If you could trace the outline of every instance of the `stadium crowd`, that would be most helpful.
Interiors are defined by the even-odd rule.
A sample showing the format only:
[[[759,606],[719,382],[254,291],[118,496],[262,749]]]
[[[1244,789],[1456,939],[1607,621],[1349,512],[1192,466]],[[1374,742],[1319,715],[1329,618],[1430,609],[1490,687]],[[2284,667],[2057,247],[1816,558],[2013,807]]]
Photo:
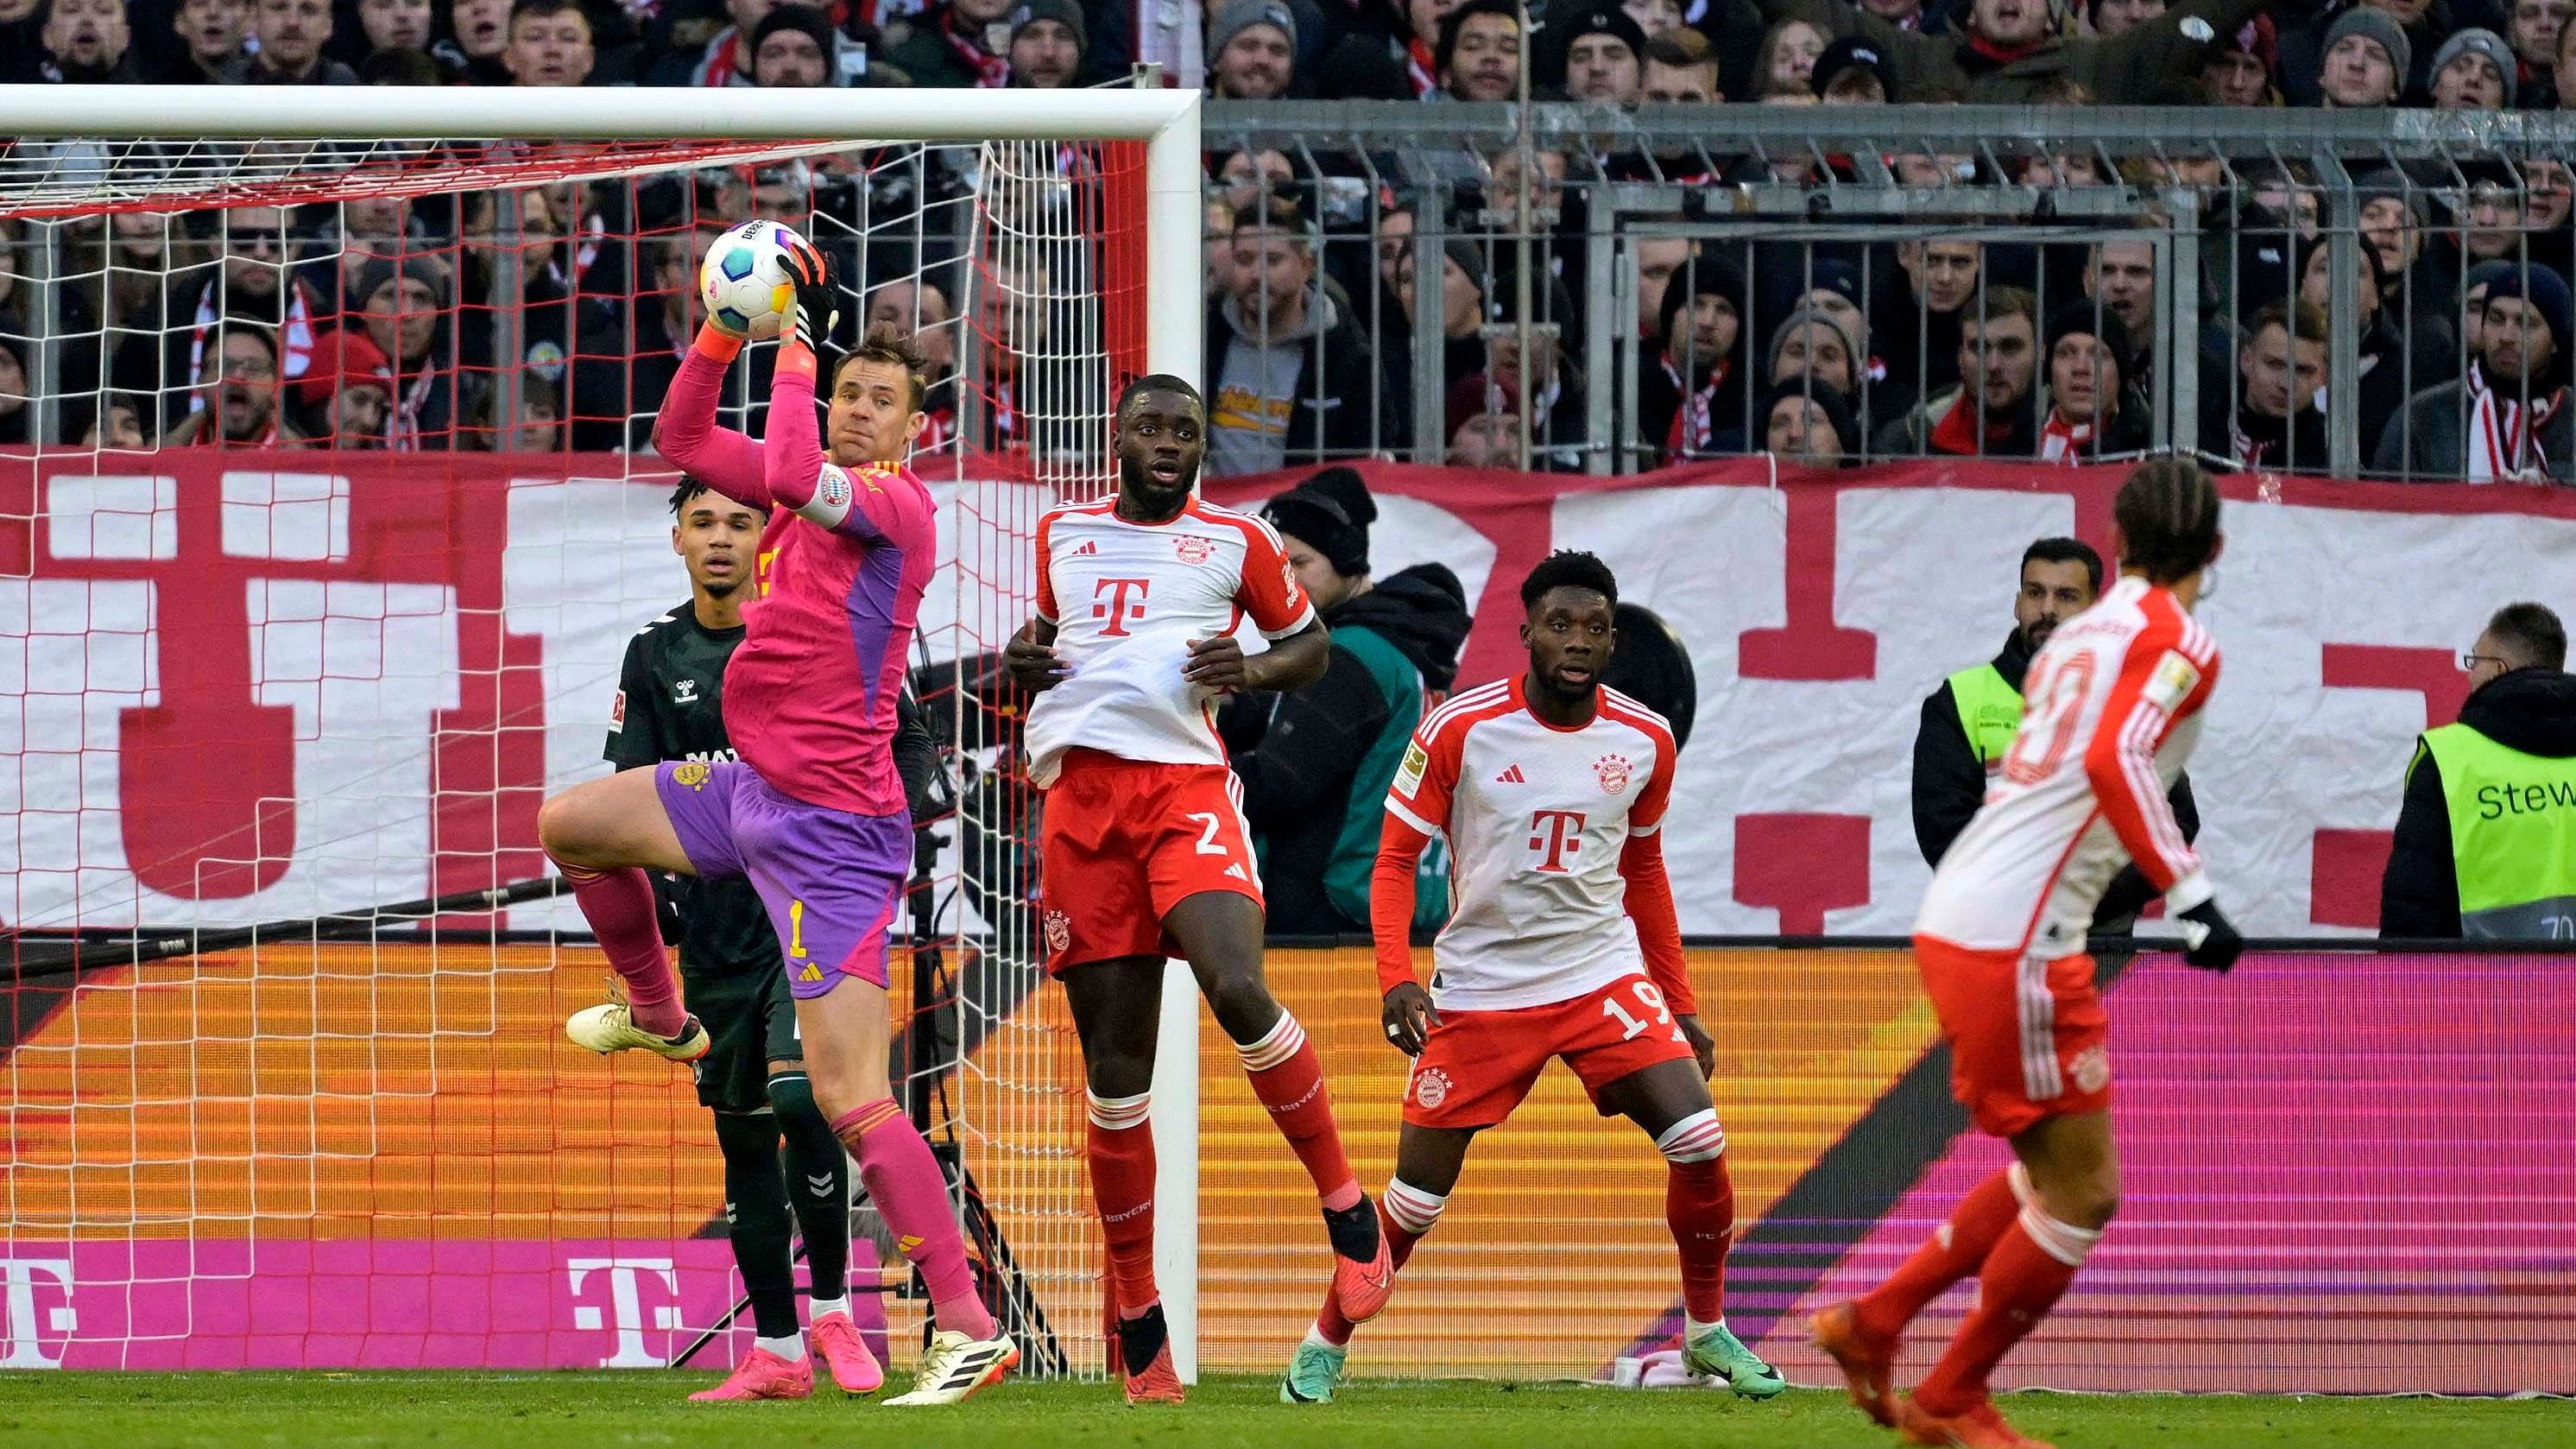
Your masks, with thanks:
[[[2576,482],[2576,413],[2567,409],[2576,200],[2567,163],[2541,154],[2410,162],[2352,176],[2358,399],[2350,419],[2327,417],[2335,255],[2324,179],[2299,162],[2090,156],[1830,155],[1757,144],[1593,156],[1551,147],[1457,152],[1434,185],[1396,189],[1367,157],[1315,136],[1298,153],[1220,149],[1208,156],[1206,289],[1212,473],[1247,473],[1377,454],[1474,467],[1578,468],[1607,448],[1619,467],[1760,452],[1817,465],[1945,453],[2071,461],[2145,449],[2164,377],[2193,372],[2199,448],[2228,466],[2324,471],[2333,430],[2350,428],[2366,475]],[[2071,7],[2032,0],[1556,0],[1526,47],[1515,0],[1220,0],[1206,6],[1099,0],[945,0],[927,7],[792,0],[0,0],[0,80],[148,84],[1054,87],[1106,83],[1145,61],[1223,101],[1350,98],[1675,107],[1976,103],[2547,110],[2576,99],[2568,0],[2096,1]],[[972,190],[967,166],[889,165],[860,152],[771,167],[439,197],[75,219],[39,268],[32,229],[12,226],[0,294],[0,443],[37,437],[31,394],[71,398],[48,442],[588,450],[638,447],[691,328],[693,260],[713,229],[751,216],[843,218],[852,239]],[[2203,240],[2195,355],[2163,364],[2155,215],[2134,218],[2139,240],[1984,240],[1974,227],[1866,242],[1710,244],[1654,236],[1622,241],[1638,309],[1608,376],[1586,375],[1583,208],[1605,182],[1850,184],[1880,175],[1911,187],[2196,187]],[[1014,394],[1016,362],[1062,306],[1016,307],[1001,263],[976,316],[959,316],[958,256],[848,241],[843,276],[879,281],[844,325],[891,319],[916,329],[942,371],[931,446],[1032,447],[1027,416],[1066,412]],[[1440,208],[1439,337],[1416,337],[1416,232]],[[1424,447],[1414,397],[1419,347],[1439,350],[1441,445]],[[1598,437],[1586,400],[1603,388],[1620,401],[1619,443]],[[754,370],[730,402],[757,414],[766,383]]]

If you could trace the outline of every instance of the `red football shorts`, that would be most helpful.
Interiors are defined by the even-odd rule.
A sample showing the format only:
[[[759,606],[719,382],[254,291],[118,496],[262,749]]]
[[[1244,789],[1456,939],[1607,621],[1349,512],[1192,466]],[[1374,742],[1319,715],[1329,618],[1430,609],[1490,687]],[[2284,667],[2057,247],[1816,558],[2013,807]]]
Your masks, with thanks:
[[[1134,762],[1079,747],[1065,753],[1056,782],[1045,793],[1041,833],[1041,921],[1049,975],[1086,962],[1123,957],[1177,955],[1161,921],[1182,899],[1206,891],[1232,892],[1263,903],[1257,865],[1235,775],[1225,766]]]
[[[1952,1052],[1953,1092],[1981,1130],[1998,1137],[2012,1138],[2047,1117],[2105,1110],[2109,1106],[2111,1070],[2107,1049],[2107,1013],[2095,985],[2095,962],[2082,952],[2045,963],[2014,952],[1975,951],[1919,934],[1913,944],[1921,973]]]
[[[1403,1121],[1428,1128],[1482,1128],[1501,1124],[1524,1099],[1551,1058],[1562,1057],[1574,1071],[1601,1115],[1613,1114],[1600,1103],[1604,1088],[1644,1068],[1675,1060],[1691,1060],[1694,1054],[1653,983],[1642,974],[1623,977],[1578,997],[1542,1006],[1492,1011],[1443,1011],[1413,1068],[1404,1100]]]

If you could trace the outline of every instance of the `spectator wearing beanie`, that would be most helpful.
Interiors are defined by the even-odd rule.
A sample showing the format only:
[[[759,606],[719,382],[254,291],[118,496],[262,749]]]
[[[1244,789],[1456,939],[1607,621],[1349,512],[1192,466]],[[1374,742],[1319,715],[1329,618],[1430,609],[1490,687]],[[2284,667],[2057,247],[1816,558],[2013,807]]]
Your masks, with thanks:
[[[2061,306],[2048,317],[2041,355],[2042,378],[2047,388],[2047,405],[2040,421],[2037,456],[2044,461],[2071,465],[2098,457],[2140,451],[2150,444],[2146,402],[2131,379],[2134,353],[2125,323],[2114,313],[2097,310],[2091,301]]]
[[[1715,257],[1697,257],[1685,262],[1665,289],[1658,318],[1662,344],[1638,367],[1637,412],[1640,434],[1648,452],[1667,463],[1716,454],[1721,433],[1742,426],[1741,412],[1750,383],[1745,357],[1746,287],[1736,267]]]
[[[1756,421],[1764,452],[1781,462],[1813,467],[1842,467],[1861,461],[1862,431],[1845,393],[1802,374],[1781,380],[1766,391]]]
[[[1550,28],[1563,30],[1548,49],[1534,78],[1538,85],[1557,88],[1571,101],[1629,105],[1639,100],[1646,38],[1639,24],[1616,4],[1599,4]]]
[[[1028,0],[1013,12],[1011,35],[1007,54],[1014,86],[1038,89],[1066,88],[1078,84],[1088,44],[1083,12],[1075,0]]]
[[[1297,86],[1295,59],[1299,33],[1295,14],[1285,0],[1229,0],[1216,10],[1209,34],[1208,76],[1210,93],[1218,99],[1267,100],[1292,96]]]
[[[2284,94],[2293,105],[2359,109],[2396,104],[2406,93],[2416,58],[2414,44],[2406,28],[2387,11],[2365,1],[2321,13],[2309,26],[2292,29],[2281,36],[2279,77]]]
[[[310,438],[335,449],[363,450],[387,448],[393,381],[391,362],[362,329],[346,328],[327,333],[316,341],[313,366],[291,389],[300,410],[295,421]]]
[[[750,34],[748,84],[763,88],[813,88],[837,86],[842,83],[839,39],[822,10],[788,0],[775,5]]]
[[[1906,29],[1846,0],[1760,0],[1770,21],[1802,20],[1816,27],[1828,41],[1853,34],[1882,49],[1903,93],[1915,100],[1949,92],[1979,104],[2035,104],[2071,80],[2098,105],[2155,104],[2195,85],[2219,35],[2235,30],[2266,8],[2264,0],[2193,0],[2113,37],[2056,34],[2051,7],[2028,0],[1968,0],[1952,34],[1932,35]]]
[[[2492,111],[2513,108],[2517,100],[2517,68],[2515,56],[2503,38],[2490,31],[2472,27],[2455,32],[2439,46],[2434,58],[2430,86],[2434,108],[2443,110]]]
[[[2488,284],[2478,369],[2459,381],[2418,394],[2380,436],[2372,470],[2414,481],[2465,479],[2471,482],[2576,483],[2576,413],[2567,406],[2571,338],[2576,336],[2576,302],[2564,277],[2550,269],[2536,266],[2525,270],[2510,268]]]
[[[1894,69],[1890,66],[1881,47],[1858,36],[1846,35],[1831,42],[1818,57],[1808,81],[1815,95],[1825,104],[1899,104],[1901,91]]]
[[[2207,103],[2217,106],[2248,107],[2279,107],[2285,102],[2272,80],[2278,56],[2278,35],[2273,18],[2267,13],[2222,36],[2221,43],[2213,48],[2202,70],[2202,83]]]
[[[1432,562],[1372,581],[1368,532],[1378,513],[1362,479],[1350,468],[1331,468],[1264,505],[1262,515],[1281,535],[1291,564],[1332,638],[1324,675],[1291,693],[1249,692],[1228,699],[1218,717],[1262,866],[1270,931],[1291,936],[1365,933],[1385,795],[1427,704],[1441,700],[1455,680],[1458,652],[1470,627],[1464,588],[1448,567]],[[1445,871],[1434,869],[1417,878],[1417,927],[1436,927],[1447,915]]]

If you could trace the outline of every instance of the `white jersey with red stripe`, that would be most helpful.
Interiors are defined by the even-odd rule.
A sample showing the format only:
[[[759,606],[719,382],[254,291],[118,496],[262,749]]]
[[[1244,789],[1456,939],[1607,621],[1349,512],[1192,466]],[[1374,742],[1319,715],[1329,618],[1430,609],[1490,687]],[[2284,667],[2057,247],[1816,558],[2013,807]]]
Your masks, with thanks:
[[[1657,836],[1669,804],[1675,756],[1671,727],[1649,707],[1604,686],[1592,721],[1571,730],[1544,723],[1527,707],[1522,676],[1459,693],[1422,722],[1389,791],[1387,811],[1426,835],[1447,835],[1453,858],[1453,912],[1434,944],[1433,1000],[1441,1010],[1506,1010],[1564,1002],[1646,969],[1646,956],[1629,909],[1628,844]]]
[[[2029,666],[2024,718],[1978,813],[1940,861],[1916,922],[1915,931],[1971,950],[2019,953],[2050,961],[2082,950],[2095,907],[2113,877],[2131,860],[2177,912],[2207,900],[2211,892],[2199,858],[2184,838],[2166,797],[2199,737],[2201,711],[2220,673],[2217,643],[2169,590],[2124,576],[2090,609],[2059,627]]]
[[[1183,679],[1191,642],[1231,634],[1246,616],[1271,640],[1299,633],[1316,621],[1312,604],[1297,582],[1279,535],[1265,521],[1195,499],[1170,521],[1150,525],[1117,517],[1113,499],[1052,509],[1037,524],[1037,617],[1056,628],[1055,648],[1069,661],[1071,674],[1034,699],[1025,728],[1031,780],[1041,788],[1054,782],[1064,751],[1080,746],[1137,762],[1224,765],[1228,758],[1214,726],[1217,694]]]

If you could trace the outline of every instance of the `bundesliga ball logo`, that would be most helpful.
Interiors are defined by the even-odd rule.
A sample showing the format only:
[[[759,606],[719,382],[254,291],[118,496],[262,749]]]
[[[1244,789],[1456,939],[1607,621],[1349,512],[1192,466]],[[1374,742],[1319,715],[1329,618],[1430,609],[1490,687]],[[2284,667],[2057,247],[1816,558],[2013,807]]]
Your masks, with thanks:
[[[783,317],[794,306],[795,288],[786,263],[790,247],[801,244],[796,232],[775,221],[756,220],[733,227],[711,244],[699,272],[700,297],[710,317],[724,330],[756,339],[774,338],[780,334]]]

